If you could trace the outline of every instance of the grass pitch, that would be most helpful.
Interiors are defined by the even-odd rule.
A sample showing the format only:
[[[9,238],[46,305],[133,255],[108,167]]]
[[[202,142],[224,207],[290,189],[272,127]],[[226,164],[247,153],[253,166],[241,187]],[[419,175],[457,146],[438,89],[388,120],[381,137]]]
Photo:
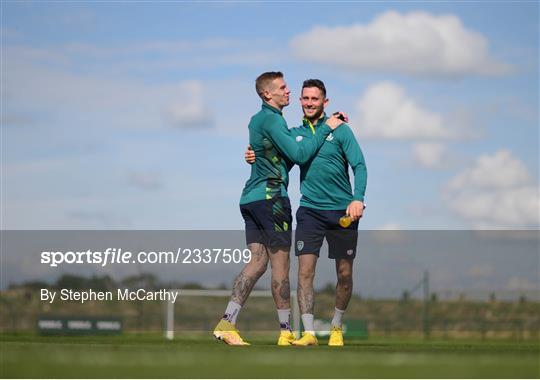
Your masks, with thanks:
[[[347,341],[347,346],[342,348],[329,348],[322,339],[319,347],[276,347],[273,338],[246,338],[254,345],[247,347],[231,347],[213,341],[209,334],[180,338],[173,341],[165,341],[160,335],[132,334],[110,337],[44,337],[31,334],[1,334],[0,339],[0,376],[12,378],[233,378],[462,378],[540,378],[539,358],[540,350],[539,342],[489,341],[465,341],[457,340],[435,341],[373,339],[358,341]]]

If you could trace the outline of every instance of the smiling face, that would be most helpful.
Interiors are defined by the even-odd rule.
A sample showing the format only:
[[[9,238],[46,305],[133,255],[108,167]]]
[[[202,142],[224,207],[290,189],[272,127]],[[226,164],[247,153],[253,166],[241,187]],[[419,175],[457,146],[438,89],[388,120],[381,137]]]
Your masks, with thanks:
[[[328,103],[328,99],[326,99],[321,89],[314,87],[304,87],[302,90],[302,94],[300,100],[301,106],[305,117],[313,123],[319,119],[323,114],[324,110]]]

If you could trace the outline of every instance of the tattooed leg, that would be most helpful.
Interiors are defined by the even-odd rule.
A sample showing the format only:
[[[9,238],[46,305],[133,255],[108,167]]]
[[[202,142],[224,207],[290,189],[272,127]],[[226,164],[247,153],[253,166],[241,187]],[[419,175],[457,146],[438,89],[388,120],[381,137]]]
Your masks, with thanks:
[[[277,309],[290,309],[290,293],[289,270],[290,266],[289,253],[288,249],[278,249],[270,252],[269,254],[272,273],[272,293]]]
[[[246,264],[239,275],[234,279],[231,301],[238,303],[240,305],[244,304],[258,279],[266,272],[268,261],[268,254],[264,245],[257,243],[249,244],[249,249],[251,250],[252,254],[250,262]]]
[[[297,294],[299,306],[301,314],[313,314],[314,304],[314,297],[313,282],[315,274],[315,270],[318,257],[313,254],[303,254],[298,257],[299,261],[298,284]]]
[[[352,292],[353,286],[352,272],[353,272],[353,259],[336,259],[336,270],[338,281],[336,287],[336,296],[335,307],[341,310],[346,310],[350,300]]]

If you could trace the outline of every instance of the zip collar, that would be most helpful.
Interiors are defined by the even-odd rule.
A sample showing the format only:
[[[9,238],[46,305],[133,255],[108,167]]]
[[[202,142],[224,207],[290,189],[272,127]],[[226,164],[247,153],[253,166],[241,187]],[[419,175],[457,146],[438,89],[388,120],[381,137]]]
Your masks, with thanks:
[[[302,119],[304,128],[305,127],[309,127],[311,129],[313,136],[316,132],[315,128],[318,127],[324,123],[328,118],[324,112],[323,112],[322,116],[318,119],[315,125],[312,124],[310,120],[309,120],[305,117]]]

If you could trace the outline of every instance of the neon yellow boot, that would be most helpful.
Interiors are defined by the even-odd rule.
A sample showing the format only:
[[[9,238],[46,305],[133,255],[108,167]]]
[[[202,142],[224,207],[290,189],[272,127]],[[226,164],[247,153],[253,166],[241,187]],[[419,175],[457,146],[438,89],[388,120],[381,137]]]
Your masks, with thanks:
[[[319,345],[316,336],[312,334],[311,333],[303,332],[301,338],[292,342],[292,345],[299,346]]]
[[[292,342],[296,340],[296,337],[293,332],[292,332],[288,330],[281,330],[280,335],[278,339],[277,345],[280,346],[289,346],[293,343]]]
[[[333,326],[331,331],[329,340],[328,345],[331,346],[344,346],[343,333],[342,329],[341,327]]]
[[[244,341],[240,335],[239,332],[232,323],[222,319],[215,328],[213,332],[213,336],[218,340],[220,340],[229,345],[250,345],[249,343]]]

